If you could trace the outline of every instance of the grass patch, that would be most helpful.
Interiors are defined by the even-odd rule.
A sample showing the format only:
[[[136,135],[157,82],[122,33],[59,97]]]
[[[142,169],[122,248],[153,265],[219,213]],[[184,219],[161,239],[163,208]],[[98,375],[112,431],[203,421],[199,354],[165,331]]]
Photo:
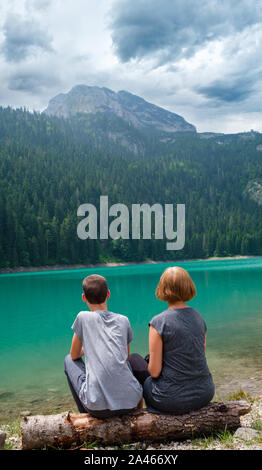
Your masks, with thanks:
[[[227,430],[223,430],[225,431],[221,431],[216,434],[217,439],[219,440],[221,444],[227,448],[230,447],[232,447],[234,443],[234,434],[231,432]]]
[[[262,437],[258,437],[254,438],[255,443],[260,444],[262,444]]]
[[[20,418],[16,418],[15,420],[7,424],[1,425],[0,424],[0,429],[4,431],[6,434],[6,438],[4,450],[12,450],[17,447],[14,447],[14,443],[8,440],[12,437],[18,436],[20,439],[21,435],[20,423],[21,419]]]
[[[21,419],[18,418],[12,422],[7,424],[0,427],[1,428],[7,433],[7,438],[12,437],[10,436],[19,435],[17,436],[21,437],[21,432],[20,425]]]
[[[255,430],[260,431],[262,431],[262,421],[259,419],[257,419],[252,422],[250,427]]]
[[[75,449],[93,449],[97,447],[102,447],[102,446],[101,442],[100,442],[96,440],[95,441],[89,442],[85,442],[77,448]]]
[[[247,446],[251,446],[258,445],[262,444],[262,438],[254,438],[254,439],[249,441],[245,441],[245,445]]]
[[[5,442],[5,445],[4,450],[13,450],[13,446],[12,443],[8,442]]]
[[[215,437],[212,435],[208,436],[203,436],[199,438],[195,439],[192,440],[192,446],[198,448],[204,449],[208,449],[210,446],[214,446],[215,444]]]
[[[250,403],[254,403],[257,399],[257,398],[252,396],[249,392],[245,392],[244,390],[240,389],[234,392],[233,392],[224,398],[224,400],[230,401],[245,400],[249,402]]]
[[[218,431],[207,436],[203,435],[198,438],[192,440],[192,445],[196,448],[207,449],[211,447],[212,448],[216,447],[217,445],[221,445],[225,448],[229,448],[233,447],[234,443],[234,433],[229,431],[225,428],[224,430]]]

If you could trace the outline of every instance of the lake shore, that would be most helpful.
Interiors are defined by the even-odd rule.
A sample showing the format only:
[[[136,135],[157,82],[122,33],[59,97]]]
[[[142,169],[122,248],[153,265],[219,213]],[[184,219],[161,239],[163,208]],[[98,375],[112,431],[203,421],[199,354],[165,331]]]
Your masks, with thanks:
[[[185,440],[177,440],[171,439],[165,442],[148,442],[140,441],[127,444],[117,444],[109,446],[102,446],[96,441],[90,442],[88,448],[84,443],[82,446],[75,448],[77,450],[81,448],[83,450],[87,449],[95,451],[97,450],[108,451],[114,450],[145,451],[164,451],[173,452],[179,450],[209,450],[213,451],[222,450],[262,450],[262,397],[261,395],[254,398],[240,391],[238,396],[231,396],[226,399],[233,400],[243,399],[248,401],[251,405],[251,409],[249,413],[240,417],[240,427],[235,431],[222,430],[209,435],[189,438]],[[6,439],[5,450],[22,450],[22,441],[20,425],[23,416],[30,416],[32,413],[25,412],[21,412],[14,421],[4,424],[0,424],[0,432],[6,433]]]
[[[260,256],[236,255],[237,256],[219,257],[197,258],[192,259],[170,260],[166,260],[158,261],[150,260],[139,262],[112,262],[92,264],[84,264],[62,265],[58,264],[54,265],[39,266],[35,266],[24,267],[22,266],[14,268],[0,268],[0,274],[25,273],[30,272],[53,271],[67,270],[80,269],[84,269],[102,267],[118,267],[122,266],[143,265],[149,264],[172,263],[176,263],[198,261],[206,261],[227,260],[242,259],[253,258],[257,258]]]

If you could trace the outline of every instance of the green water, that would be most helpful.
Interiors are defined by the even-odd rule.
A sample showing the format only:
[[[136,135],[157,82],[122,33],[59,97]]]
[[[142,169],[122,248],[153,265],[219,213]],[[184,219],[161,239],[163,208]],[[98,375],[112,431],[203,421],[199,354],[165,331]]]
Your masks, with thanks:
[[[18,415],[20,411],[29,411],[33,413],[48,413],[74,409],[74,403],[69,392],[63,370],[64,357],[70,350],[72,335],[71,326],[78,312],[87,308],[81,299],[81,280],[92,272],[106,276],[111,292],[109,303],[109,309],[129,317],[135,338],[131,344],[131,352],[137,352],[144,355],[148,352],[148,321],[166,308],[166,304],[156,299],[154,292],[160,276],[164,269],[171,264],[155,264],[76,270],[53,271],[37,273],[0,275],[0,420],[4,422]],[[217,395],[222,396],[240,388],[255,394],[262,394],[262,257],[245,259],[230,260],[181,262],[175,264],[183,267],[189,271],[197,287],[197,296],[188,304],[201,312],[207,324],[207,358],[216,386]]]

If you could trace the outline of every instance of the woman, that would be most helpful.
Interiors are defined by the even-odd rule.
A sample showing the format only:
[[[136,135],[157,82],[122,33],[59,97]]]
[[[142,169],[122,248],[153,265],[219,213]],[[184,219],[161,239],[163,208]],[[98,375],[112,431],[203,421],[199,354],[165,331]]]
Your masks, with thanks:
[[[165,270],[156,289],[156,295],[160,300],[168,302],[168,308],[151,320],[149,324],[149,363],[136,354],[129,357],[134,374],[143,385],[143,394],[149,411],[166,413],[183,414],[200,408],[208,404],[213,398],[215,389],[212,377],[207,364],[205,355],[206,337],[206,325],[199,312],[185,303],[193,298],[196,294],[196,288],[188,272],[179,267],[170,267]]]

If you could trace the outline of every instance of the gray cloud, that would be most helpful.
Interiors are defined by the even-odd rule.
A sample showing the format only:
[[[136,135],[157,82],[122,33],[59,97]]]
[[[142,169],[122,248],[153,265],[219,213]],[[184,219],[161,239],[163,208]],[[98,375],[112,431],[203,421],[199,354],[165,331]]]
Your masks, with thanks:
[[[254,88],[257,78],[253,76],[251,77],[243,77],[236,80],[233,79],[216,80],[212,82],[206,86],[196,88],[196,91],[203,95],[207,98],[212,99],[215,103],[215,101],[228,103],[239,102],[246,100],[250,95],[256,91]]]
[[[262,41],[262,0],[132,0],[100,0],[96,2],[84,0],[1,0],[0,35],[0,104],[39,110],[46,109],[49,99],[62,92],[68,92],[73,86],[82,83],[110,88],[116,91],[124,89],[162,107],[181,115],[188,121],[196,125],[199,131],[237,132],[252,128],[262,131],[261,117],[262,89],[261,75],[262,67],[261,55]],[[116,53],[121,60],[116,60]]]
[[[226,102],[233,102],[242,101],[249,97],[251,91],[241,84],[238,87],[218,81],[206,87],[199,88],[199,92],[208,98]]]
[[[48,8],[51,4],[51,0],[26,0],[26,5],[27,9],[44,9]]]
[[[149,2],[145,0],[120,0],[115,3],[111,11],[112,19],[111,24],[113,45],[117,54],[121,61],[126,62],[133,58],[140,59],[157,54],[157,65],[178,59],[182,57],[190,57],[199,49],[215,39],[227,37],[257,23],[262,21],[262,3],[258,0],[165,0],[153,0]]]
[[[41,71],[38,72],[34,71],[29,71],[27,72],[21,72],[16,73],[9,79],[8,88],[11,90],[28,92],[32,94],[38,94],[38,93],[56,86],[59,85],[60,81],[58,77],[52,75],[46,74]]]
[[[12,62],[19,62],[25,59],[29,56],[33,54],[35,50],[50,51],[52,50],[51,43],[52,39],[46,31],[42,30],[38,23],[33,20],[26,20],[16,15],[11,14],[7,18],[3,29],[5,38],[2,47],[2,52],[6,60]]]

